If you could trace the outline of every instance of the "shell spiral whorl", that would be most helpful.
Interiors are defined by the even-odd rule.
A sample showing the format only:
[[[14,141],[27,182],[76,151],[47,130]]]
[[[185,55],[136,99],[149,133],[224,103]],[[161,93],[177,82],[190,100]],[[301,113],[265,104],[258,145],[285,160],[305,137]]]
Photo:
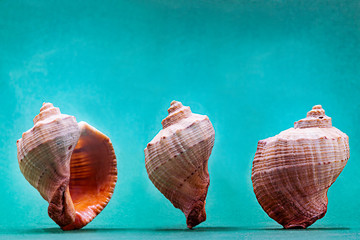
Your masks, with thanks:
[[[298,121],[294,123],[294,128],[308,128],[315,127],[324,128],[328,128],[332,127],[332,123],[331,118],[325,115],[325,112],[321,105],[315,105],[312,109],[312,110],[307,113],[307,117]]]
[[[33,119],[34,125],[39,122],[51,117],[58,115],[61,115],[60,109],[53,106],[53,104],[49,103],[43,103],[43,105],[40,109],[40,113]]]
[[[183,119],[188,117],[191,116],[192,112],[191,113],[190,107],[184,107],[181,102],[176,101],[172,101],[171,104],[170,108],[168,110],[168,114],[169,114],[162,122],[163,129],[164,129],[178,122]]]

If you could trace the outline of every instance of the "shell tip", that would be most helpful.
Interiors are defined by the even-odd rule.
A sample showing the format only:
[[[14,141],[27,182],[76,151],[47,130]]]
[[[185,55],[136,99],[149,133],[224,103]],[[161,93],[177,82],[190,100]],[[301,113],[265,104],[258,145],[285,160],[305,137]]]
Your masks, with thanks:
[[[318,109],[322,109],[322,105],[318,104],[320,105],[316,105],[312,107],[313,110]]]
[[[54,115],[58,115],[61,114],[59,108],[54,107],[52,103],[45,103],[45,101],[40,109],[40,113],[33,119],[34,125],[38,122],[43,120]]]
[[[40,112],[42,112],[46,110],[54,107],[52,103],[46,102],[48,103],[44,102],[43,103],[41,109],[40,107]]]
[[[322,107],[321,105],[316,105],[312,107],[312,110],[311,110],[307,113],[307,117],[316,117],[314,118],[325,116],[325,111]]]
[[[170,114],[174,112],[183,107],[182,103],[178,101],[173,100],[170,104],[170,108],[168,109],[168,113]]]
[[[181,102],[173,100],[169,109],[168,110],[168,115],[164,120],[163,118],[162,124],[164,129],[169,126],[178,122],[182,119],[186,118],[190,116],[192,112],[191,113],[190,107],[185,107]]]
[[[316,127],[325,128],[332,127],[332,125],[331,118],[325,115],[325,111],[322,107],[321,105],[316,105],[312,107],[312,109],[307,114],[306,118],[300,120],[294,123],[294,128],[305,128]]]
[[[170,104],[171,106],[176,104],[179,103],[181,103],[175,100],[173,100]]]
[[[188,216],[187,217],[187,226],[190,230],[191,229],[206,220],[205,201],[198,200],[195,204],[194,204],[192,209]]]

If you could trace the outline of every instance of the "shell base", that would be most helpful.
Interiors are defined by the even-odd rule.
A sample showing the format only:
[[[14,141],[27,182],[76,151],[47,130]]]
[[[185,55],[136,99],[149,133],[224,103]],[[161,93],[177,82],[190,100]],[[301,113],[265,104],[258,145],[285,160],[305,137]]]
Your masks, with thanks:
[[[206,219],[205,203],[202,201],[200,200],[195,203],[193,208],[187,217],[187,227],[191,229],[197,225],[205,221]]]

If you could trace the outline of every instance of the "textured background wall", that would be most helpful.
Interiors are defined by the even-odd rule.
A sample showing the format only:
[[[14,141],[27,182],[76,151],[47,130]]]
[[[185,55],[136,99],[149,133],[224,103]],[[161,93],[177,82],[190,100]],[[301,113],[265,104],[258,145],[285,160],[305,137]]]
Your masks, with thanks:
[[[211,181],[206,205],[208,220],[200,226],[237,226],[280,227],[263,212],[255,197],[250,180],[252,161],[259,140],[269,137],[293,126],[293,122],[303,118],[313,105],[322,104],[328,116],[333,117],[333,125],[348,134],[350,138],[351,157],[343,172],[329,191],[329,202],[327,215],[312,226],[347,226],[359,224],[360,170],[359,158],[360,120],[360,3],[356,1],[290,1],[277,0],[263,1],[169,1],[161,0],[139,1],[32,1],[0,0],[0,130],[0,186],[1,198],[0,227],[19,226],[56,227],[47,214],[47,204],[22,176],[18,167],[16,153],[16,141],[24,131],[29,129],[43,102],[48,101],[59,107],[63,113],[74,115],[78,121],[84,120],[107,134],[112,140],[118,160],[119,179],[113,197],[106,209],[87,227],[152,228],[185,228],[185,219],[180,210],[174,208],[151,183],[145,170],[143,149],[161,128],[161,123],[172,100],[178,100],[191,107],[194,112],[208,115],[216,130],[216,141],[209,163]]]

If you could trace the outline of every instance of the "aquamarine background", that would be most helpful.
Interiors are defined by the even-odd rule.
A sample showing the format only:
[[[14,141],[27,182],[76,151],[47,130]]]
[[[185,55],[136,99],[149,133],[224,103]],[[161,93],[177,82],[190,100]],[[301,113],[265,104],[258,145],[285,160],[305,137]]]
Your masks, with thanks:
[[[112,199],[104,211],[85,228],[75,233],[67,233],[66,237],[108,238],[177,237],[215,238],[220,237],[325,237],[357,237],[360,221],[359,129],[360,115],[360,1],[307,1],[263,0],[244,1],[226,0],[206,0],[190,1],[180,0],[80,1],[0,0],[0,173],[0,232],[5,237],[63,238],[62,233],[47,215],[47,203],[22,175],[18,167],[16,152],[16,140],[33,125],[32,120],[38,113],[43,102],[51,102],[65,113],[87,122],[109,136],[113,143],[118,161],[118,182]],[[350,159],[343,172],[329,191],[328,214],[305,231],[282,231],[281,226],[268,217],[257,202],[251,186],[251,168],[258,141],[293,126],[293,122],[303,118],[314,104],[322,104],[328,116],[333,117],[333,125],[347,133],[350,139]],[[195,112],[208,115],[216,131],[215,145],[209,161],[209,169],[211,181],[206,205],[207,220],[194,231],[186,231],[185,218],[151,183],[145,170],[143,149],[161,128],[161,123],[172,100],[181,101]]]

